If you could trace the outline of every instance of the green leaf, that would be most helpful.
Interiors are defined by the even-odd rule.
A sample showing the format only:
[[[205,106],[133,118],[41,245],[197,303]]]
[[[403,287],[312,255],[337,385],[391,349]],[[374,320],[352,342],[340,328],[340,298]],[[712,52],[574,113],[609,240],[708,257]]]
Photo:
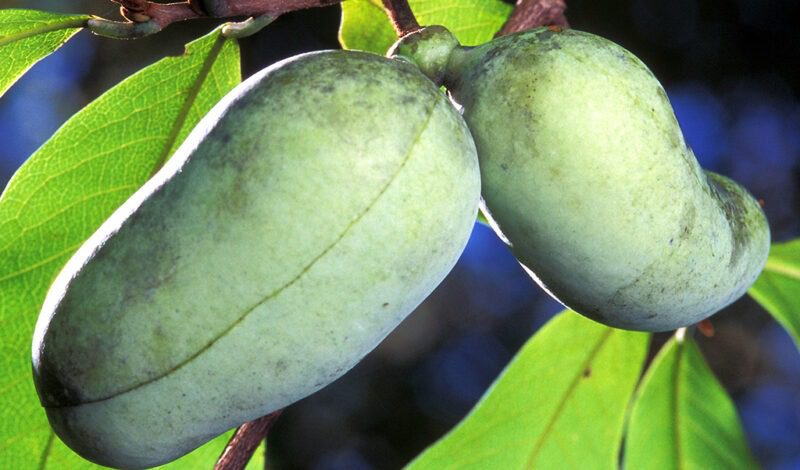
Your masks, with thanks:
[[[591,321],[571,311],[566,311],[545,325],[521,350],[469,415],[453,430],[410,464],[410,469],[495,468],[501,469],[546,468],[601,468],[616,469],[627,406],[641,372],[649,343],[649,334],[612,329]]]
[[[380,0],[347,0],[341,4],[342,12],[342,19],[339,34],[339,41],[344,49],[354,49],[370,51],[380,54],[384,54],[397,38],[396,34],[384,10]]]
[[[453,32],[463,45],[478,45],[491,40],[496,32],[500,30],[513,9],[513,6],[500,0],[408,0],[420,25],[443,25]],[[396,34],[383,8],[381,0],[349,0],[342,3],[342,19],[339,38],[344,49],[359,49],[384,54],[397,38]]]
[[[491,225],[486,216],[482,210],[480,210],[477,215],[476,222],[477,222],[487,227],[491,227]]]
[[[217,101],[240,81],[238,46],[215,32],[188,45],[186,55],[164,59],[132,76],[103,95],[74,116],[28,160],[12,179],[0,199],[0,381],[0,452],[3,468],[83,468],[64,446],[54,439],[34,389],[31,370],[31,339],[38,312],[51,282],[68,259],[107,217],[154,173],[172,153],[198,121]]]
[[[266,441],[262,441],[262,442],[256,450],[252,457],[246,466],[244,470],[264,470],[266,467]],[[206,463],[203,465],[207,465],[208,460],[205,460]],[[191,467],[187,466],[187,468],[198,468],[196,467]]]
[[[800,348],[800,238],[791,242],[772,245],[769,258],[762,274],[748,293],[757,301],[790,333],[798,348]]]
[[[625,450],[625,469],[749,469],[758,467],[749,450],[733,403],[711,372],[696,344],[690,338],[680,342],[674,339],[665,345],[653,362],[637,393],[631,415]]]
[[[55,51],[82,28],[89,16],[85,15],[68,15],[30,10],[6,9],[0,11],[0,97],[4,94],[7,89],[37,62]]]

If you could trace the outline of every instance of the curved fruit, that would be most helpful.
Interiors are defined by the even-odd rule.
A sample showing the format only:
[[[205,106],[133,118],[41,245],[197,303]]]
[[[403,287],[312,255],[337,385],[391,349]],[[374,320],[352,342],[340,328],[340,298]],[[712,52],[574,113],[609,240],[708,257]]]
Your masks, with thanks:
[[[584,32],[543,28],[497,39],[476,48],[452,48],[443,82],[463,110],[478,149],[487,215],[537,282],[566,305],[591,318],[612,326],[636,330],[663,331],[696,323],[736,300],[754,282],[765,262],[769,247],[769,228],[759,204],[740,186],[724,177],[703,171],[686,145],[663,88],[639,58],[614,43]],[[419,40],[408,36],[395,46],[395,53],[424,63],[434,59],[415,52],[431,50],[414,43]]]
[[[228,429],[285,406],[325,386],[351,368],[428,295],[452,267],[464,247],[476,215],[480,187],[476,153],[468,129],[441,92],[412,65],[364,53],[332,51],[301,56],[271,67],[240,85],[202,121],[166,166],[107,221],[70,261],[50,291],[36,329],[32,354],[36,386],[53,428],[63,440],[82,455],[101,464],[128,468],[158,465],[178,457]]]

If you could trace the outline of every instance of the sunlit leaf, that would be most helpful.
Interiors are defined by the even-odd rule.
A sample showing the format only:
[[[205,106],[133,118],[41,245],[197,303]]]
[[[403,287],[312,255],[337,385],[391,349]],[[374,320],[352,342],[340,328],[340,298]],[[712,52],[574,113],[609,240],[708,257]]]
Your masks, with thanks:
[[[631,415],[625,449],[625,468],[662,470],[667,469],[750,469],[758,467],[749,451],[736,410],[730,398],[711,372],[696,344],[690,338],[680,342],[673,339],[661,350],[648,371],[637,393]]]
[[[67,15],[31,10],[6,9],[0,11],[0,97],[4,94],[7,89],[37,62],[55,51],[82,28],[88,17],[87,15]]]
[[[617,468],[626,409],[642,369],[649,341],[648,334],[608,328],[567,310],[546,325],[526,344],[469,415],[452,431],[410,464],[411,470],[469,468],[480,469]]]
[[[800,349],[800,239],[785,243],[772,245],[770,255],[764,270],[759,278],[748,293],[757,301],[790,333],[796,344]]]
[[[420,25],[443,25],[452,31],[463,45],[477,45],[489,41],[505,22],[514,7],[500,0],[408,0]],[[339,38],[344,48],[371,51],[383,55],[397,38],[380,0],[349,0],[342,3],[342,21]]]
[[[26,162],[9,183],[0,200],[0,468],[18,469],[39,468],[85,468],[89,466],[54,439],[33,387],[31,368],[31,338],[39,309],[51,282],[71,255],[108,216],[152,175],[172,153],[202,116],[226,93],[240,81],[238,46],[215,32],[188,45],[186,55],[164,59],[129,78],[103,95],[74,116]]]

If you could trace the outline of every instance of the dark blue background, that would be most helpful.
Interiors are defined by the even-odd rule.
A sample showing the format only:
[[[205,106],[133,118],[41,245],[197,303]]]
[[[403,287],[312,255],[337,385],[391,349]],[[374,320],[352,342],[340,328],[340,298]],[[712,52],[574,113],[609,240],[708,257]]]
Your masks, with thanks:
[[[531,282],[496,236],[484,226],[478,226],[455,270],[435,293],[365,361],[335,384],[287,410],[272,433],[270,453],[274,468],[355,469],[398,468],[454,425],[466,413],[526,339],[560,308]],[[666,87],[687,140],[705,168],[732,176],[764,202],[776,242],[799,236],[800,195],[798,165],[800,158],[800,35],[798,2],[791,0],[698,1],[694,0],[576,1],[568,1],[571,26],[608,37],[634,52],[650,66]],[[81,33],[56,54],[41,62],[0,100],[0,188],[23,161],[73,113],[130,73],[164,55],[180,53],[184,42],[209,30],[214,23],[201,21],[178,25],[156,37],[133,42],[112,41]],[[800,469],[800,356],[786,333],[748,297],[714,317],[716,336],[699,340],[714,371],[736,400],[751,446],[762,464],[769,469]],[[245,76],[276,60],[307,50],[336,47],[339,7],[289,14],[255,37],[242,41]],[[115,8],[105,1],[5,1],[0,6],[87,12],[113,17]]]

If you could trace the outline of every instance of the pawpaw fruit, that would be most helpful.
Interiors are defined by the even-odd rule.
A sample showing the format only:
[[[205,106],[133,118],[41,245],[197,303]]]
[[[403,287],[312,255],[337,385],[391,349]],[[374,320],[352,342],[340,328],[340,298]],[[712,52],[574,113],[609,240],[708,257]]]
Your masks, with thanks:
[[[373,348],[436,287],[453,266],[467,242],[477,211],[480,187],[476,150],[466,125],[441,91],[411,64],[361,52],[329,51],[301,55],[268,68],[237,87],[202,120],[167,164],[135,194],[81,247],[52,285],[36,327],[33,348],[33,372],[41,402],[57,435],[79,454],[101,465],[129,468],[156,466],[177,458],[231,428],[291,404],[339,378]]]
[[[433,79],[439,79],[460,106],[477,146],[481,171],[485,215],[535,281],[563,304],[592,319],[619,328],[660,332],[690,325],[708,317],[743,295],[765,265],[770,245],[769,227],[760,205],[744,188],[726,177],[702,170],[684,138],[664,89],[654,75],[637,57],[617,44],[592,34],[569,29],[541,28],[498,38],[475,48],[459,47],[452,34],[440,27],[432,27],[400,40],[391,53],[416,63]]]

